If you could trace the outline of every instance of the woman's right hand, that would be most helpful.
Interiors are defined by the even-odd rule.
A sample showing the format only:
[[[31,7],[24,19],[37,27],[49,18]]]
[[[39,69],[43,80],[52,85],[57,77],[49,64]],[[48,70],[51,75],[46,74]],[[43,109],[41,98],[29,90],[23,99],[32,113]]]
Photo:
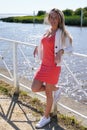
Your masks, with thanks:
[[[34,57],[37,55],[38,55],[38,46],[36,46],[33,53]]]

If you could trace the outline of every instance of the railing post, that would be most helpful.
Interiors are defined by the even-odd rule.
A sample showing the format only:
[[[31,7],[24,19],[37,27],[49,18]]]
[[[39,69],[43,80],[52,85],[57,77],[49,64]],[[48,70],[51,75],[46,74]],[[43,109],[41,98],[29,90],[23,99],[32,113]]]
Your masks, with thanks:
[[[55,103],[54,101],[52,107],[51,111],[53,116],[57,116],[57,102]],[[53,99],[54,97],[54,90],[53,92]]]
[[[17,66],[17,46],[18,44],[17,43],[13,43],[13,68],[14,82],[14,87],[16,87],[16,89],[15,93],[19,94],[17,93],[19,93],[19,88],[18,79]]]
[[[81,7],[81,28],[83,24],[83,9]]]

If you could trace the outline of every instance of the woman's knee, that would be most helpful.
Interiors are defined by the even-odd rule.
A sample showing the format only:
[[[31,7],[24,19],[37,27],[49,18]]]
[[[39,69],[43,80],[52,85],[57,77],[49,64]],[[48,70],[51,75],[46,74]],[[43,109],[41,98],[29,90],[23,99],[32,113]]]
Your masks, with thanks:
[[[52,96],[52,91],[46,91],[46,96],[49,98],[53,97]]]
[[[40,90],[41,84],[38,80],[33,80],[32,87],[31,85],[31,90],[34,92],[38,92],[39,88]]]
[[[36,86],[32,85],[31,88],[32,92],[36,92]]]
[[[32,84],[31,88],[32,92],[37,92],[38,90],[37,84]]]

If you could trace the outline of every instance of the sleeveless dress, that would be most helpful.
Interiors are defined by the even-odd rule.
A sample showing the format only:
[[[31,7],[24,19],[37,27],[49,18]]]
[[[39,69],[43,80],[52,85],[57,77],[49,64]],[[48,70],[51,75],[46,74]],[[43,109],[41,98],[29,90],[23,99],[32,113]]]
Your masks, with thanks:
[[[54,53],[55,36],[54,34],[53,36],[47,37],[43,37],[41,41],[41,43],[43,46],[43,55],[42,62],[34,77],[34,78],[38,80],[49,84],[53,84],[53,85],[57,84],[61,70],[61,66],[56,66],[55,62],[54,61],[55,56]]]

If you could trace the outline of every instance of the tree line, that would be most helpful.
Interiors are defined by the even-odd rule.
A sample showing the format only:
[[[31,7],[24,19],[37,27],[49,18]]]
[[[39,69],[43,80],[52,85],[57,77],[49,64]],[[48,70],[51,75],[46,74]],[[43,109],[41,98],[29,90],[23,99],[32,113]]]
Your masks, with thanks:
[[[81,11],[83,15],[83,26],[87,26],[87,7],[83,7],[85,8],[79,8],[74,11],[70,9],[63,10],[64,15],[65,19],[65,23],[66,25],[75,26],[80,26],[81,24]],[[18,23],[16,22],[27,23],[43,23],[46,16],[47,16],[47,12],[42,10],[39,10],[37,14],[34,16],[19,16],[15,17],[1,18],[0,20],[2,20],[4,22],[15,22]]]

